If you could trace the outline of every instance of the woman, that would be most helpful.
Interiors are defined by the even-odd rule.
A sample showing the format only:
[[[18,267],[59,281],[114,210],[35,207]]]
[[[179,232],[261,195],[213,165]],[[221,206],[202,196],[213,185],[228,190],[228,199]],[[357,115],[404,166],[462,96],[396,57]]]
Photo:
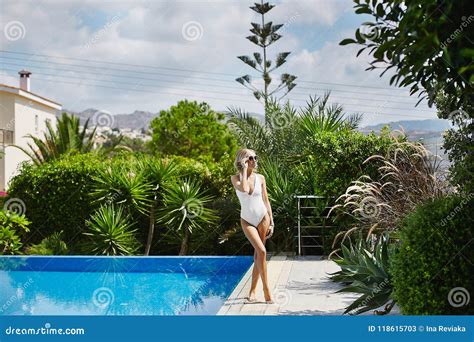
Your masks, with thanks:
[[[245,235],[255,249],[254,256],[254,263],[251,287],[247,298],[248,302],[256,302],[255,293],[259,275],[262,279],[265,301],[269,304],[273,303],[267,279],[266,254],[265,241],[273,235],[274,226],[272,212],[267,193],[265,179],[263,175],[258,174],[254,171],[257,167],[257,156],[253,150],[247,149],[242,149],[237,152],[235,163],[238,174],[231,176],[231,181],[235,189],[241,205],[240,221]]]

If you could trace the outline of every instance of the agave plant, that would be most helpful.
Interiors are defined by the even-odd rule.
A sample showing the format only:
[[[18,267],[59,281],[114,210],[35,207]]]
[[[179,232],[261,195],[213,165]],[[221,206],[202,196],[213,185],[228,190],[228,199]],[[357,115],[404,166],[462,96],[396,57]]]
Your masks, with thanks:
[[[49,121],[46,122],[46,131],[43,140],[30,134],[26,136],[32,140],[34,144],[27,142],[28,148],[14,145],[28,155],[37,166],[68,153],[85,153],[89,152],[93,149],[96,131],[95,127],[91,134],[86,134],[89,122],[89,120],[86,121],[81,131],[80,126],[80,122],[79,118],[63,113],[61,117],[57,121],[57,126],[55,129]]]
[[[87,222],[88,230],[82,234],[89,237],[88,242],[83,245],[85,252],[96,255],[105,255],[109,256],[122,255],[132,255],[138,250],[139,244],[135,236],[136,229],[133,229],[134,224],[130,222],[130,217],[120,205],[109,204],[101,206],[95,214]]]
[[[346,192],[337,199],[338,204],[332,207],[331,211],[336,210],[339,215],[351,215],[355,220],[354,228],[341,232],[335,237],[333,247],[341,237],[345,238],[350,234],[359,230],[365,230],[368,236],[374,233],[395,230],[401,220],[419,204],[429,199],[443,196],[450,191],[447,183],[442,176],[440,166],[440,158],[431,154],[421,143],[407,141],[403,134],[394,139],[385,156],[375,155],[366,159],[363,163],[378,163],[379,179],[374,180],[365,175],[355,181],[347,188]]]
[[[384,306],[384,311],[375,311],[376,314],[386,314],[392,309],[395,303],[393,296],[393,287],[389,270],[389,261],[391,256],[394,252],[395,248],[390,242],[389,236],[385,234],[380,236],[378,240],[372,248],[360,237],[354,245],[349,239],[349,243],[342,244],[342,257],[334,261],[341,267],[340,271],[330,274],[330,280],[344,284],[344,287],[336,292],[349,292],[363,294],[345,309],[344,314],[358,314]]]
[[[218,217],[215,215],[215,211],[205,207],[212,201],[212,197],[201,192],[200,187],[200,183],[186,178],[183,182],[172,184],[165,189],[163,200],[164,206],[157,211],[157,222],[164,224],[168,231],[169,236],[177,235],[181,240],[181,245],[179,255],[186,255],[189,249],[190,237],[194,230],[203,230],[216,221]]]

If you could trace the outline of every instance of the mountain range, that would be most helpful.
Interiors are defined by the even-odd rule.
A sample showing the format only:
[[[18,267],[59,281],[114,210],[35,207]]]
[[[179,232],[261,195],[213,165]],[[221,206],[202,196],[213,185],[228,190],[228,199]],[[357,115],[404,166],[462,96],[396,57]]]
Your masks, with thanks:
[[[436,132],[442,132],[451,127],[449,121],[438,119],[428,119],[424,120],[403,120],[362,127],[359,130],[363,132],[369,132],[373,130],[377,133],[384,125],[389,125],[392,130],[402,127],[407,132],[417,132],[421,133]],[[113,118],[111,127],[114,128],[147,129],[151,120],[154,118],[159,116],[159,112],[153,113],[154,112],[136,110],[132,113],[116,114],[111,113]],[[62,111],[79,117],[82,124],[89,118],[92,118],[96,113],[100,113],[102,111],[92,108],[79,112],[67,110]],[[262,115],[255,113],[248,113],[252,116],[262,119]]]

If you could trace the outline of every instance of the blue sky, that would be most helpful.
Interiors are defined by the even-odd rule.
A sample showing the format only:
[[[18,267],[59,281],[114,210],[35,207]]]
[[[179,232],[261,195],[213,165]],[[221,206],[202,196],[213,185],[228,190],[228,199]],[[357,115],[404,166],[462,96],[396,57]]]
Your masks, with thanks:
[[[246,39],[251,21],[260,21],[259,16],[249,9],[252,1],[221,0],[209,1],[139,1],[85,0],[80,1],[40,0],[0,0],[1,54],[0,83],[18,86],[17,71],[25,67],[32,72],[32,91],[61,103],[68,109],[80,111],[91,107],[113,113],[127,113],[137,110],[157,111],[167,108],[183,98],[208,102],[215,110],[223,110],[232,105],[254,112],[262,112],[262,107],[247,90],[235,82],[235,78],[248,73],[255,75],[250,68],[237,59],[237,55],[249,55],[258,49]],[[296,89],[287,97],[297,106],[304,105],[308,97],[330,91],[332,101],[343,105],[347,112],[364,112],[364,124],[401,120],[435,118],[435,111],[423,103],[415,108],[416,98],[409,96],[407,90],[389,87],[388,82],[390,75],[380,78],[377,72],[364,71],[370,58],[365,55],[355,58],[357,46],[339,46],[338,42],[343,38],[352,37],[354,31],[369,17],[354,14],[353,3],[347,0],[278,0],[275,7],[268,15],[268,20],[285,25],[281,30],[283,38],[269,48],[271,58],[279,52],[291,51],[288,62],[272,76],[276,79],[282,71],[298,76]]]

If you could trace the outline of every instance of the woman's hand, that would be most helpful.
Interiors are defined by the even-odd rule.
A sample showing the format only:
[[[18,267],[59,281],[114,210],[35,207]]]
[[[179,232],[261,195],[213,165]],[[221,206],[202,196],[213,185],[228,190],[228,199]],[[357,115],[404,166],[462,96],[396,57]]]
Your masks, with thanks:
[[[266,236],[267,240],[269,237],[270,239],[273,234],[274,230],[274,226],[273,221],[270,225],[268,231],[267,229],[267,234]]]
[[[241,164],[243,169],[247,169],[248,167],[248,158],[246,157],[241,160]]]

